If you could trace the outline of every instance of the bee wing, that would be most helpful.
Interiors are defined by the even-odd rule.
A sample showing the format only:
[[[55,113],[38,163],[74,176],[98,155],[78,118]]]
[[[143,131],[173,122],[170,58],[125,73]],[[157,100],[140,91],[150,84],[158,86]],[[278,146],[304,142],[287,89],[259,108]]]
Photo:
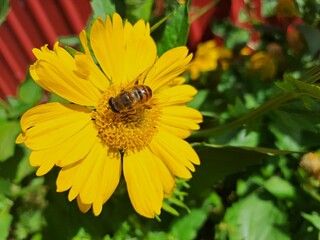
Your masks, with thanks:
[[[149,72],[152,67],[152,66],[150,67],[143,72],[134,79],[127,84],[124,90],[132,88],[135,85],[142,85],[140,84],[144,85],[145,80],[147,75],[148,75]]]

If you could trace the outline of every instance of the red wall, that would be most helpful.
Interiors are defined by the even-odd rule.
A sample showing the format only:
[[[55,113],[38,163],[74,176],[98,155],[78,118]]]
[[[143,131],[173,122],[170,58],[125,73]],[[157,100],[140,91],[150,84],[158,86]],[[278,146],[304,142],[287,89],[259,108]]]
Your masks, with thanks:
[[[39,47],[47,43],[51,46],[56,41],[58,36],[77,34],[84,28],[91,13],[91,9],[89,0],[10,0],[11,8],[6,20],[0,27],[0,97],[3,98],[6,96],[15,96],[18,85],[23,81],[28,70],[28,66],[35,60],[32,53],[32,48]]]

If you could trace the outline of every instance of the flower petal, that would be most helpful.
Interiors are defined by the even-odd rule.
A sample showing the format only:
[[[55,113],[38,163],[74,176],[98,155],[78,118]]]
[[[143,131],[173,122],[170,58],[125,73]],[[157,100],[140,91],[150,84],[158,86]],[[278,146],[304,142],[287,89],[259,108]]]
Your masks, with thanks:
[[[157,94],[157,97],[159,101],[159,105],[162,106],[168,106],[173,105],[184,104],[191,101],[193,97],[197,92],[197,91],[193,86],[189,85],[177,85],[179,86],[175,86],[167,88]]]
[[[91,55],[90,51],[88,47],[88,43],[86,33],[84,30],[80,33],[79,37],[82,45],[85,51],[85,53],[80,53],[80,52],[75,55],[75,59],[77,68],[77,73],[90,81],[98,88],[103,92],[105,92],[106,88],[111,85],[109,80],[103,73],[96,64],[93,59]]]
[[[112,83],[117,85],[126,84],[133,81],[142,73],[153,65],[157,57],[157,49],[155,43],[151,37],[149,24],[147,24],[142,20],[138,21],[133,27],[128,21],[123,25],[120,15],[114,13],[111,20],[108,15],[105,24],[102,19],[96,20],[93,25],[90,36],[91,45],[94,53],[104,72],[112,82]]]
[[[162,108],[162,115],[160,121],[163,124],[160,126],[166,126],[170,128],[180,129],[180,131],[171,131],[174,135],[176,132],[176,136],[184,136],[184,135],[188,136],[188,132],[190,133],[191,130],[197,130],[200,128],[198,124],[198,123],[202,122],[202,117],[201,113],[197,110],[184,106],[168,106]]]
[[[95,56],[104,72],[110,80],[114,83],[121,83],[121,82],[125,75],[124,67],[125,65],[125,52],[124,33],[124,29],[121,17],[115,13],[112,18],[112,22],[108,15],[106,19],[106,23],[104,23],[102,19],[99,18],[95,20],[91,29],[90,38],[90,42]]]
[[[188,68],[188,64],[192,58],[192,54],[188,54],[188,49],[185,47],[176,47],[164,53],[155,63],[150,70],[145,80],[145,84],[151,87],[155,91],[164,85],[168,84],[181,74]]]
[[[46,149],[37,151],[32,151],[30,155],[30,164],[33,166],[40,166],[36,173],[39,176],[46,174],[54,165],[60,166],[60,167],[71,164],[84,158],[89,152],[93,145],[94,141],[96,141],[96,131],[90,123],[82,129],[64,142],[58,145],[51,148]]]
[[[75,199],[77,200],[77,204],[81,212],[85,213],[91,208],[91,204],[86,204],[82,203],[80,198],[79,196]]]
[[[91,120],[90,110],[84,107],[72,104],[60,103],[46,103],[48,104],[39,105],[31,109],[24,113],[21,119],[21,127],[23,132],[25,145],[32,150],[41,150],[50,148],[58,145],[62,143],[85,127]]]
[[[150,35],[150,29],[149,24],[146,24],[143,20],[139,20],[133,27],[131,32],[129,36],[128,42],[126,42],[126,57],[125,61],[126,77],[128,82],[130,82],[137,78],[138,76],[153,65],[157,57],[157,48],[155,43]]]
[[[99,215],[102,209],[102,205],[108,200],[118,185],[121,173],[121,164],[120,157],[109,156],[107,153],[107,149],[97,140],[88,155],[83,160],[62,168],[57,179],[57,191],[60,192],[70,189],[68,197],[69,201],[71,201],[78,196],[80,198],[80,202],[85,205],[92,204],[95,215]]]
[[[150,218],[154,218],[155,214],[159,215],[161,210],[164,194],[169,194],[174,187],[175,182],[173,177],[161,160],[156,156],[147,148],[146,149],[124,157],[124,174],[130,199],[133,206],[136,211],[143,216]]]
[[[149,146],[150,146],[151,151],[161,159],[162,159],[173,175],[187,179],[191,178],[192,176],[190,172],[195,170],[193,164],[200,164],[200,161],[197,155],[191,146],[185,141],[179,138],[172,134],[165,131],[165,130],[161,129],[151,142]]]
[[[48,91],[53,92],[74,103],[85,106],[95,106],[98,102],[102,93],[89,81],[80,77],[79,75],[75,74],[76,69],[75,59],[64,49],[58,46],[58,42],[54,46],[54,51],[49,50],[46,45],[40,49],[33,49],[33,53],[38,59],[30,68],[30,73],[35,82]]]

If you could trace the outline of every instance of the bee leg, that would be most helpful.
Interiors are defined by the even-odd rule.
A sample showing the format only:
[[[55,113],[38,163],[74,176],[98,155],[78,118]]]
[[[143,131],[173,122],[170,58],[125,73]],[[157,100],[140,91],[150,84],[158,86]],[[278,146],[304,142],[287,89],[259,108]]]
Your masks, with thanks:
[[[144,107],[146,109],[152,109],[152,106],[148,104],[145,104]]]

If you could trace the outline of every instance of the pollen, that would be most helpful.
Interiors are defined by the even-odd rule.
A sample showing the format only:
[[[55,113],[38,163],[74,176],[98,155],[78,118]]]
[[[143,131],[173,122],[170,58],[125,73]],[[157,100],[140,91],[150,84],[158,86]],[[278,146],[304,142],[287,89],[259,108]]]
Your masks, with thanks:
[[[114,150],[118,150],[127,153],[141,150],[148,145],[158,130],[159,119],[161,114],[160,108],[157,104],[157,100],[154,96],[146,103],[119,113],[112,111],[109,105],[109,99],[120,93],[121,89],[114,87],[110,87],[103,95],[96,109],[92,113],[92,120],[98,133],[98,136],[103,144]]]

